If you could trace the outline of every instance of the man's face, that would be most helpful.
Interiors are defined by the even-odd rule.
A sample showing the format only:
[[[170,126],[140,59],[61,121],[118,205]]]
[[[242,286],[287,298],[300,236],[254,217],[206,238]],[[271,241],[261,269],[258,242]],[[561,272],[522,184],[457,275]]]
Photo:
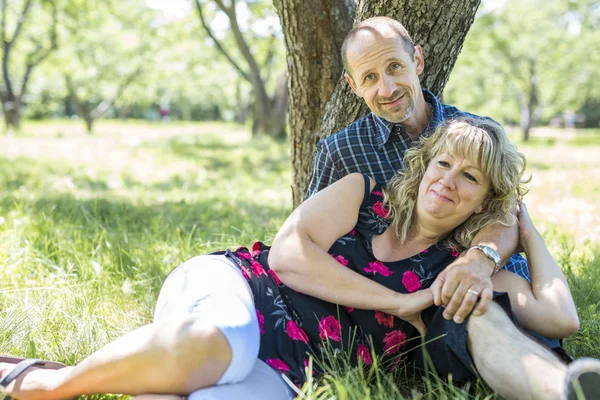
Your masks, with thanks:
[[[421,92],[421,88],[418,76],[423,71],[424,63],[420,47],[415,46],[414,60],[406,51],[403,40],[396,35],[387,38],[379,35],[365,34],[354,38],[347,48],[347,61],[350,75],[345,76],[355,94],[363,98],[372,112],[384,119],[394,123],[400,123],[409,119],[413,114],[416,100]]]

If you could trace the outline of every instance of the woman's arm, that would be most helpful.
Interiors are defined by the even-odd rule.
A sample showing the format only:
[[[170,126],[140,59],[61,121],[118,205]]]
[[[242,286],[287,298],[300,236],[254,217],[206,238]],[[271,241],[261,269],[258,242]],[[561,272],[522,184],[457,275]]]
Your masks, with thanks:
[[[299,206],[288,218],[276,236],[269,254],[269,265],[277,274],[282,282],[296,291],[336,304],[367,310],[397,310],[393,314],[410,322],[421,331],[424,327],[420,319],[416,322],[412,315],[434,304],[430,290],[425,290],[409,294],[398,293],[361,275],[342,265],[332,258],[327,252],[336,240],[353,229],[357,223],[359,210],[365,193],[364,178],[361,174],[350,174],[312,196]],[[371,181],[371,190],[375,182]]]
[[[524,279],[513,273],[504,270],[498,273],[493,279],[494,290],[508,292],[510,297],[513,310],[521,326],[550,338],[563,338],[571,335],[579,329],[579,322],[574,302],[564,276],[560,268],[549,252],[542,237],[535,227],[528,213],[524,204],[522,204],[519,213],[519,224],[520,242],[527,256],[532,281],[531,285]]]

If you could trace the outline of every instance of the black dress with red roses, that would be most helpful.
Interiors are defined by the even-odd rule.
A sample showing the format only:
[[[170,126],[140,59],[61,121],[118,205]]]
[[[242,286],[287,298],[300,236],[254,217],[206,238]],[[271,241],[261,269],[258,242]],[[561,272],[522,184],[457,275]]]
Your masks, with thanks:
[[[295,384],[300,385],[305,381],[305,369],[310,354],[314,357],[313,369],[320,372],[324,363],[335,363],[336,358],[343,357],[355,364],[360,360],[366,364],[372,364],[372,352],[378,355],[393,369],[403,360],[410,349],[421,344],[415,327],[385,312],[355,309],[330,303],[297,292],[284,285],[268,265],[269,246],[256,241],[250,250],[244,247],[235,250],[222,252],[238,266],[252,289],[260,327],[261,337],[259,358],[272,367],[286,374]],[[328,253],[340,263],[358,273],[397,292],[410,293],[429,286],[440,271],[457,257],[458,253],[442,246],[435,245],[410,258],[392,262],[383,262],[376,259],[372,251],[372,240],[375,235],[382,234],[389,226],[387,211],[382,205],[383,195],[379,184],[369,193],[369,180],[365,177],[365,196],[359,211],[358,222],[353,230],[340,238],[331,246]]]

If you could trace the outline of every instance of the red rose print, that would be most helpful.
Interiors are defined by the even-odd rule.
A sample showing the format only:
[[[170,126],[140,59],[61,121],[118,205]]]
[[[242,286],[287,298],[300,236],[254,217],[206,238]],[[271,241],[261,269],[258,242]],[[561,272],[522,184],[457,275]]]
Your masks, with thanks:
[[[400,349],[400,348],[404,346],[407,337],[405,333],[401,330],[395,330],[386,334],[383,340],[384,344],[384,354],[387,355],[396,354]]]
[[[267,364],[273,368],[280,371],[285,372],[289,372],[290,368],[285,362],[280,359],[274,359],[268,358],[266,361]]]
[[[356,354],[358,359],[362,359],[363,363],[367,365],[371,365],[372,363],[372,359],[371,355],[367,346],[363,344],[359,344],[357,349],[357,353]]]
[[[332,253],[331,255],[332,257],[341,264],[345,266],[349,265],[348,264],[348,260],[346,260],[342,255],[334,256]]]
[[[256,261],[252,260],[250,263],[253,273],[257,276],[263,275],[261,274],[267,275],[266,271],[264,269],[260,263]]]
[[[346,311],[349,313],[353,312],[355,309],[351,307],[346,307]]]
[[[252,258],[253,257],[249,254],[245,248],[246,251],[242,252],[238,252],[237,254],[239,258],[246,260],[251,260]]]
[[[372,207],[373,211],[378,215],[384,218],[388,217],[389,211],[383,206],[382,202],[378,201],[379,202],[374,203]]]
[[[282,284],[279,278],[273,270],[268,270],[267,272],[273,279],[276,283],[278,285]]]
[[[460,253],[457,248],[453,247],[450,249],[452,250],[451,255],[454,257],[459,257],[460,255]]]
[[[375,317],[377,321],[380,325],[382,325],[386,326],[390,328],[393,328],[394,322],[394,316],[381,311],[376,311],[375,313]]]
[[[383,197],[383,193],[378,191],[372,191],[371,193],[372,195],[376,195],[382,197]]]
[[[325,340],[330,339],[339,343],[340,339],[341,326],[339,321],[332,316],[328,316],[320,319],[318,330],[319,328],[320,339]]]
[[[288,335],[292,340],[296,340],[301,341],[305,343],[308,343],[308,338],[306,334],[303,329],[298,326],[293,320],[291,320],[287,323],[286,327],[286,331]]]
[[[259,324],[260,333],[263,334],[264,334],[264,328],[263,330],[264,322],[264,317],[257,309],[256,312]]]
[[[369,266],[364,268],[363,270],[368,273],[379,274],[385,277],[391,276],[392,272],[392,271],[385,266],[381,261],[376,261],[374,262],[369,262]]]
[[[409,293],[410,292],[414,292],[420,289],[421,287],[421,283],[418,276],[412,271],[407,271],[403,273],[402,282],[404,286],[405,286]]]
[[[252,246],[252,256],[255,257],[259,255],[260,255],[261,251],[261,246],[260,242],[254,242]]]

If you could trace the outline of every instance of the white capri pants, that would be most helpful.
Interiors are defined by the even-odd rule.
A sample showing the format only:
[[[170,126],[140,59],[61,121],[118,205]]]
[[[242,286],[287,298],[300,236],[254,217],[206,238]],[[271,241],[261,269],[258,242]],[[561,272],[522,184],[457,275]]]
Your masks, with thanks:
[[[295,398],[294,392],[282,378],[280,374],[258,358],[260,343],[260,332],[251,289],[239,270],[223,255],[206,255],[192,258],[178,267],[168,276],[161,289],[157,302],[154,315],[155,322],[181,316],[191,315],[218,328],[227,339],[232,351],[232,359],[230,364],[216,386],[201,389],[189,395],[189,400],[223,400],[228,399],[267,400],[286,400]]]

